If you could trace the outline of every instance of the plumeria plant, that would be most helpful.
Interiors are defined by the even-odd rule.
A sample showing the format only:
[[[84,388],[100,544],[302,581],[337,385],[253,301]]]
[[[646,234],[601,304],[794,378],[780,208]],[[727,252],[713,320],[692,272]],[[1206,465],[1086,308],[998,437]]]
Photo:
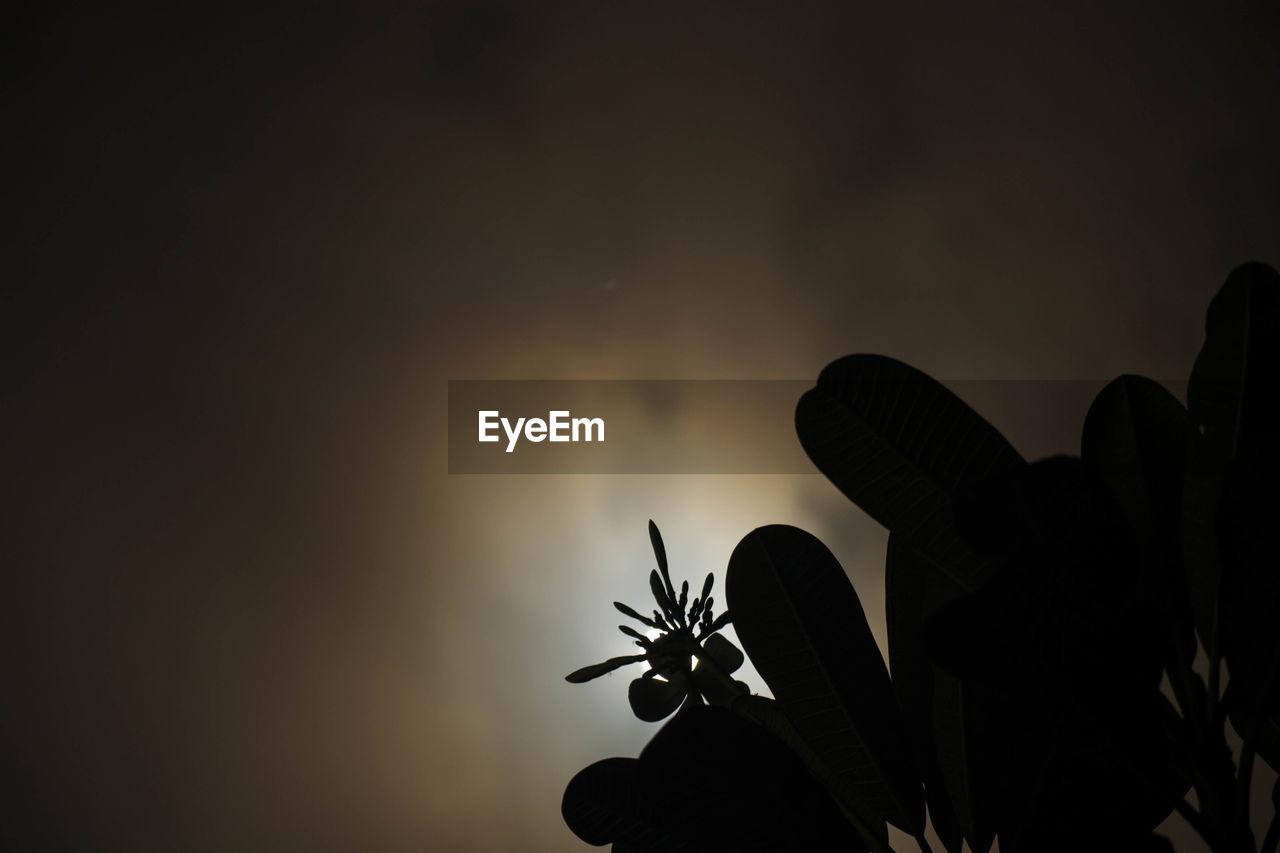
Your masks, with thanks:
[[[577,670],[567,680],[583,682],[631,663],[648,662],[649,670],[630,684],[630,706],[641,720],[667,720],[637,757],[598,760],[572,777],[561,804],[564,820],[579,839],[623,853],[893,852],[892,825],[926,853],[937,843],[948,853],[1075,853],[1080,850],[1172,853],[1166,820],[1179,821],[1215,853],[1276,853],[1280,843],[1280,783],[1260,816],[1252,788],[1259,763],[1280,771],[1280,274],[1255,262],[1235,269],[1208,306],[1205,339],[1181,400],[1153,379],[1123,374],[1101,389],[1085,415],[1078,454],[1027,461],[995,427],[934,378],[891,357],[858,353],[832,362],[797,403],[795,428],[805,452],[832,484],[889,531],[884,573],[888,660],[881,654],[849,575],[819,538],[792,526],[771,524],[748,533],[732,552],[724,578],[725,613],[714,615],[711,574],[692,602],[687,582],[675,593],[657,526],[648,526],[658,567],[649,577],[657,608],[649,618],[619,602],[615,606],[654,635],[620,626],[643,652]],[[746,654],[774,698],[754,694],[732,676]],[[730,615],[741,651],[720,633]]]
[[[671,580],[665,548],[658,526],[650,519],[648,529],[658,568],[650,572],[650,587],[657,607],[648,618],[622,602],[614,602],[614,608],[657,634],[650,637],[627,625],[618,625],[619,631],[633,640],[644,653],[617,657],[576,670],[565,678],[571,683],[585,683],[629,664],[647,662],[649,669],[631,682],[627,696],[634,714],[641,720],[655,722],[666,718],[687,702],[729,706],[733,699],[749,692],[746,683],[729,678],[744,662],[744,653],[719,631],[732,621],[728,610],[715,616],[713,595],[714,573],[707,574],[700,594],[689,601],[689,581],[683,581],[678,596]]]

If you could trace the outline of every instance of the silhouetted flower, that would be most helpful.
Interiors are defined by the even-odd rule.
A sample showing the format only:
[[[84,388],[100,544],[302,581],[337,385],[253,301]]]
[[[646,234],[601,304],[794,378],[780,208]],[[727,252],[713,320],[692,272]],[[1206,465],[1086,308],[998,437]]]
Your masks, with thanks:
[[[708,573],[700,595],[689,601],[689,584],[684,580],[678,596],[671,581],[663,541],[656,525],[650,519],[648,531],[659,568],[650,573],[650,587],[658,607],[648,618],[622,602],[613,602],[618,611],[659,634],[652,638],[626,625],[618,626],[644,653],[613,658],[582,668],[565,677],[570,683],[584,683],[628,664],[647,661],[650,668],[630,683],[629,700],[635,716],[647,721],[657,721],[667,717],[687,701],[701,703],[704,697],[713,704],[726,704],[735,696],[747,692],[746,685],[727,678],[743,663],[743,654],[733,643],[717,632],[732,621],[728,610],[715,617],[711,593],[715,575]]]

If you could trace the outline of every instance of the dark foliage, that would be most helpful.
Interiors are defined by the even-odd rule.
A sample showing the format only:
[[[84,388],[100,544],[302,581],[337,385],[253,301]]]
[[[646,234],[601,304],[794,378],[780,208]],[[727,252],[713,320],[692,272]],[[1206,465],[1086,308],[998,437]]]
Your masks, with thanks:
[[[1209,307],[1205,344],[1191,374],[1187,408],[1151,379],[1124,375],[1102,389],[1085,417],[1080,455],[1025,462],[993,426],[932,378],[886,356],[851,355],[829,365],[796,407],[797,433],[812,461],[851,500],[890,530],[885,581],[890,652],[886,667],[847,574],[819,539],[790,526],[754,530],[734,549],[725,578],[729,612],[714,618],[711,575],[690,606],[687,583],[676,593],[656,526],[649,527],[659,568],[650,579],[658,609],[650,620],[620,603],[618,609],[661,633],[655,640],[624,627],[644,653],[581,669],[568,679],[583,682],[627,663],[647,661],[651,668],[631,685],[636,716],[657,721],[680,709],[637,759],[606,759],[579,772],[564,794],[564,819],[583,840],[620,851],[889,850],[887,823],[906,831],[926,851],[926,815],[947,851],[1032,851],[1173,849],[1154,829],[1175,809],[1221,853],[1276,853],[1280,824],[1256,843],[1249,826],[1249,783],[1256,759],[1280,768],[1280,325],[1280,277],[1266,265],[1246,264],[1233,272]],[[730,614],[743,647],[777,700],[756,696],[731,676],[744,655],[720,633]],[[1225,744],[1228,723],[1244,741],[1238,757]]]

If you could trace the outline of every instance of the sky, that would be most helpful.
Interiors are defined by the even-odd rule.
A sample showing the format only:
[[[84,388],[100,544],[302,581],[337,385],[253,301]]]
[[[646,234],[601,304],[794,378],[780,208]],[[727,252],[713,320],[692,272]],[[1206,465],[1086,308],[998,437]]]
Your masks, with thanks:
[[[564,673],[625,650],[610,601],[645,601],[649,517],[662,527],[676,576],[720,575],[736,540],[761,523],[795,523],[822,536],[846,567],[883,644],[883,533],[818,476],[465,476],[446,473],[448,379],[806,379],[846,352],[883,352],[947,379],[1104,380],[1125,372],[1184,379],[1201,342],[1204,307],[1228,272],[1246,259],[1280,263],[1280,14],[1274,4],[497,3],[175,7],[26,6],[6,27],[2,64],[5,284],[0,290],[4,686],[0,742],[17,791],[11,840],[43,849],[584,850],[559,820],[559,796],[574,771],[605,755],[634,755],[655,729],[630,718],[624,673],[582,687],[565,684]],[[1028,456],[1074,451],[1075,430],[1046,422],[1039,407],[982,409]]]

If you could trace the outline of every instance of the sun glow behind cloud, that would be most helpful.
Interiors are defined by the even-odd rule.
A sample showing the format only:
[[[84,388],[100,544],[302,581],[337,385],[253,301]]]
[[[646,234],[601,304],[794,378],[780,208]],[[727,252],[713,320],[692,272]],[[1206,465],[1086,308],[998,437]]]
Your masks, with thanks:
[[[1246,257],[1275,258],[1276,72],[1262,49],[1274,33],[1204,4],[1086,9],[1080,30],[1029,4],[988,20],[964,6],[906,7],[743,8],[729,28],[716,5],[641,8],[441,3],[456,38],[431,40],[416,9],[263,16],[250,27],[237,11],[82,17],[60,8],[17,59],[40,64],[11,87],[14,228],[17,395],[3,426],[22,457],[12,478],[14,529],[19,565],[14,648],[24,649],[6,723],[33,736],[14,748],[36,773],[27,795],[97,848],[199,847],[215,825],[227,847],[492,850],[577,850],[558,816],[559,793],[574,771],[604,755],[635,754],[653,730],[627,710],[627,670],[582,687],[563,683],[567,671],[630,648],[609,602],[649,600],[647,518],[662,526],[676,578],[718,577],[738,539],[758,524],[790,522],[820,535],[849,572],[883,650],[883,534],[819,477],[451,477],[443,472],[443,387],[448,378],[806,378],[848,351],[887,352],[943,377],[1184,375],[1200,342],[1204,301],[1225,270]],[[1012,407],[1002,429],[1040,416]],[[118,816],[169,814],[155,827]]]

